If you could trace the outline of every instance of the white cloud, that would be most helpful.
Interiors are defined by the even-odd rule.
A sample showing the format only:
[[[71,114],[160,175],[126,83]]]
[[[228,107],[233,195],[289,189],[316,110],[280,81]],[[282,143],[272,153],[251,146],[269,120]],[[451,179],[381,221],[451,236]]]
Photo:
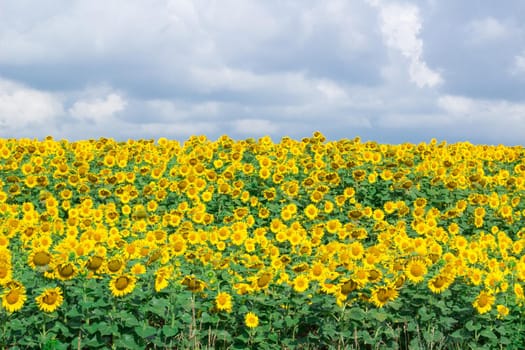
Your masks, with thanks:
[[[111,117],[118,112],[123,111],[127,103],[128,102],[119,95],[115,93],[111,93],[104,98],[99,98],[76,101],[68,111],[76,119],[99,122],[104,121]]]
[[[474,110],[475,104],[472,99],[460,96],[446,95],[438,98],[437,103],[440,108],[448,113],[455,115],[465,115],[469,114]]]
[[[218,126],[216,122],[207,122],[196,121],[192,122],[184,122],[162,123],[145,123],[140,126],[128,124],[122,126],[129,129],[129,133],[137,137],[144,137],[144,135],[150,136],[179,137],[188,137],[192,135],[210,135],[217,132]]]
[[[317,90],[327,99],[332,101],[343,100],[347,99],[347,95],[344,89],[336,83],[332,81],[328,80],[320,80],[316,85]]]
[[[13,130],[20,129],[30,125],[46,123],[63,114],[63,109],[61,101],[55,95],[30,88],[14,82],[0,78],[0,126],[2,129]]]
[[[466,29],[469,41],[474,44],[478,44],[486,42],[495,41],[499,40],[509,35],[510,31],[504,24],[497,19],[492,17],[486,17],[488,18],[478,19],[470,22],[466,25]]]
[[[387,114],[378,118],[376,125],[383,128],[411,129],[422,128],[435,128],[455,125],[454,124],[454,119],[447,115],[441,114],[416,114],[412,115],[400,114]]]
[[[224,66],[216,68],[193,67],[190,71],[193,86],[196,90],[208,93],[217,91],[236,92],[243,96],[248,96],[252,98],[270,100],[275,104],[282,105],[282,100],[288,100],[291,105],[300,102],[307,103],[313,100],[317,103],[333,102],[344,103],[348,97],[344,86],[332,80],[324,78],[318,79],[307,76],[304,72],[258,73],[242,69]]]
[[[525,51],[523,51],[520,55],[516,55],[514,58],[514,62],[513,73],[524,74],[525,74]]]
[[[481,132],[487,132],[491,135],[496,134],[511,139],[519,140],[525,133],[525,103],[511,102],[504,100],[475,99],[462,96],[447,95],[439,98],[437,101],[438,106],[449,115],[457,117],[457,128],[465,122],[471,124],[475,129]]]
[[[259,135],[272,134],[278,131],[278,126],[268,120],[260,119],[241,119],[233,122],[233,127],[235,132],[239,134],[245,135],[254,134]]]
[[[411,4],[404,4],[392,3],[384,4],[378,0],[373,1],[369,0],[368,2],[379,10],[381,26],[381,32],[386,46],[400,52],[405,58],[409,60],[409,68],[408,70],[411,81],[415,83],[418,87],[433,87],[443,82],[441,75],[429,68],[423,58],[423,42],[418,36],[422,26],[422,22],[418,7]]]
[[[198,117],[213,117],[219,114],[221,107],[221,103],[210,101],[199,103],[190,103],[183,101],[176,101],[161,99],[153,99],[145,102],[150,108],[164,120],[169,121],[175,121]]]

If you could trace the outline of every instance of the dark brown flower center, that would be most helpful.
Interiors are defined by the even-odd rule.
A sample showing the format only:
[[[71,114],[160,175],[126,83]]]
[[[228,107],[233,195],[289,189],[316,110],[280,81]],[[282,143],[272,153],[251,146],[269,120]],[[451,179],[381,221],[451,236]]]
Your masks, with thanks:
[[[50,305],[54,305],[56,302],[58,298],[58,293],[54,292],[56,291],[50,291],[52,292],[48,292],[42,299],[44,303]]]
[[[49,264],[51,260],[51,257],[49,253],[45,252],[38,252],[34,255],[33,259],[33,263],[37,266],[45,266]]]
[[[119,291],[121,291],[128,287],[129,283],[129,281],[128,277],[124,276],[120,276],[116,281],[115,286]]]

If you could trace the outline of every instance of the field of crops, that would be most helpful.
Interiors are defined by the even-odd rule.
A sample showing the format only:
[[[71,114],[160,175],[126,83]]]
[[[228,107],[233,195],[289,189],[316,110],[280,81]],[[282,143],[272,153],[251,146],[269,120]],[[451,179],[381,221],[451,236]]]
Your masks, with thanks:
[[[283,138],[277,143],[267,137],[235,141],[225,135],[214,141],[197,135],[182,143],[168,139],[115,141],[103,139],[72,142],[61,140],[0,139],[0,348],[97,348],[340,349],[407,349],[524,348],[525,216],[525,148],[438,142],[392,145],[364,142],[358,138],[328,141],[318,132],[302,140]]]

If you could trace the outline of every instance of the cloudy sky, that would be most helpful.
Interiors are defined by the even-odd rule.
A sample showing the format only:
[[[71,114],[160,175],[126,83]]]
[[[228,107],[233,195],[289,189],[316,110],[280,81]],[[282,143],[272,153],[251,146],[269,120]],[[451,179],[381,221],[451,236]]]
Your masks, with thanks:
[[[207,135],[211,140],[225,134],[237,139],[270,135],[277,143],[284,135],[299,139],[318,130],[332,140],[356,137],[386,143],[419,142],[432,139],[489,144],[525,145],[525,1],[521,0],[214,0],[0,0],[0,137],[42,138],[47,135],[70,140],[109,137],[119,140],[166,137],[183,141],[192,135]]]

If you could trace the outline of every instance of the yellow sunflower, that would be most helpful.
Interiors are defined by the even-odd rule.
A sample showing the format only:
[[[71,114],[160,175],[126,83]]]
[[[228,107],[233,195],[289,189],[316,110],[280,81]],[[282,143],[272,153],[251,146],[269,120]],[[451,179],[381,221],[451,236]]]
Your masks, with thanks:
[[[49,288],[45,290],[35,299],[38,305],[39,309],[45,312],[51,312],[55,311],[59,307],[60,307],[63,301],[62,291],[59,286],[54,288]]]
[[[3,285],[10,281],[12,277],[12,268],[10,264],[5,262],[1,262],[0,260],[0,285]]]
[[[413,259],[415,260],[412,260],[406,265],[405,270],[405,274],[408,279],[414,283],[418,283],[422,281],[423,281],[424,277],[427,272],[427,268],[426,264],[422,261],[418,259]]]
[[[95,273],[96,272],[102,267],[104,260],[105,259],[101,256],[95,255],[93,256],[91,256],[86,263],[85,267],[90,271]]]
[[[318,214],[318,210],[317,207],[312,204],[309,204],[304,210],[304,212],[307,218],[311,220],[315,219],[316,218]]]
[[[231,295],[225,292],[219,292],[215,300],[215,303],[218,310],[222,311],[231,312],[232,310],[232,299]]]
[[[201,292],[206,288],[206,284],[202,281],[198,279],[193,276],[185,276],[181,282],[181,284],[186,286],[186,288],[192,292]]]
[[[371,296],[370,300],[371,300],[373,304],[380,308],[390,301],[395,300],[398,296],[398,292],[395,286],[380,286],[382,287],[377,287],[372,290]]]
[[[307,290],[309,286],[309,279],[304,275],[298,275],[293,281],[293,287],[294,291],[301,293]]]
[[[136,284],[137,278],[133,275],[122,274],[124,275],[118,275],[114,276],[110,282],[109,286],[113,296],[120,297],[126,295],[130,293],[134,290]]]
[[[265,271],[257,276],[255,276],[253,280],[252,287],[255,289],[260,288],[258,289],[263,289],[267,287],[271,282],[273,278],[273,274],[269,271]]]
[[[14,281],[14,283],[8,283],[7,287],[2,296],[2,305],[7,311],[11,313],[20,310],[23,306],[27,298],[25,288],[18,282]]]
[[[166,288],[169,284],[169,280],[171,276],[173,273],[173,267],[168,267],[164,266],[166,267],[160,267],[155,273],[155,290],[158,292]]]
[[[498,313],[497,317],[498,319],[502,319],[508,316],[510,310],[509,309],[509,308],[504,305],[499,304],[498,306],[497,304],[497,309]]]
[[[449,276],[445,274],[439,274],[434,277],[428,281],[428,287],[432,292],[437,294],[441,293],[447,289],[453,281],[454,279]]]
[[[116,256],[109,260],[106,265],[107,271],[111,274],[118,274],[122,272],[126,265],[126,262],[122,259],[120,257]]]
[[[491,293],[484,290],[480,292],[473,304],[472,304],[479,314],[482,314],[487,312],[490,311],[495,301],[495,296],[491,294]]]
[[[359,283],[352,279],[347,279],[349,280],[342,281],[342,282],[340,285],[340,293],[346,296],[358,288],[359,288]]]
[[[52,255],[46,250],[48,249],[35,249],[29,254],[28,259],[28,263],[31,268],[36,269],[40,269],[47,270],[48,266],[52,263]]]
[[[245,325],[249,328],[256,328],[259,324],[259,320],[258,316],[254,313],[252,312],[248,312],[245,316]]]
[[[146,273],[146,267],[141,263],[135,263],[131,268],[131,273],[135,275],[140,275]]]
[[[69,262],[63,262],[65,263],[58,264],[58,265],[55,270],[55,277],[61,280],[70,280],[74,278],[78,272],[76,267],[73,263]]]

